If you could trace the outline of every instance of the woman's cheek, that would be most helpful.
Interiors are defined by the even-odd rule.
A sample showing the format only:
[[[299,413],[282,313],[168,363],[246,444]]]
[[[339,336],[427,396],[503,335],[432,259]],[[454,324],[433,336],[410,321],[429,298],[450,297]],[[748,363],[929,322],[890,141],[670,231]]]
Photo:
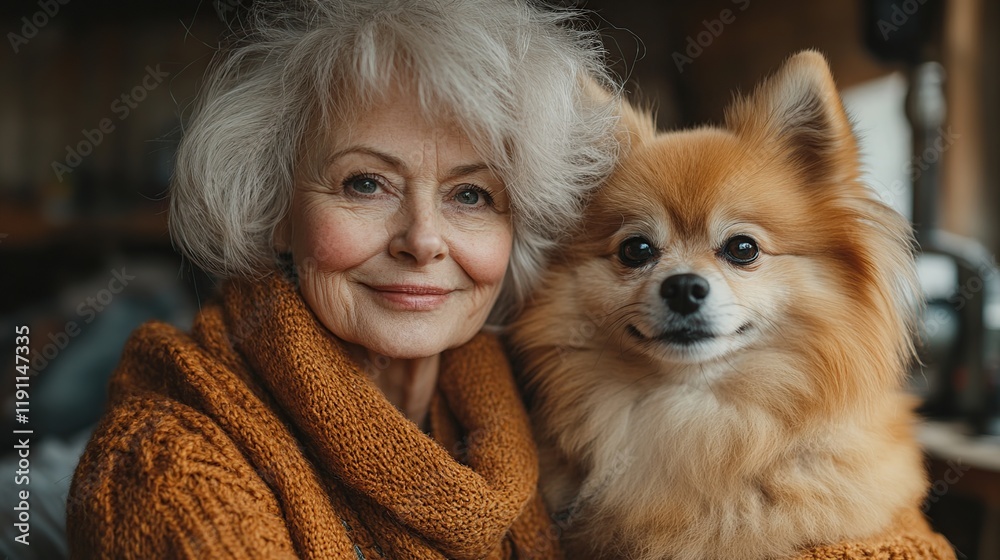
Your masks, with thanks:
[[[313,211],[300,231],[302,236],[299,249],[302,253],[301,258],[312,258],[321,271],[332,272],[351,269],[361,264],[379,252],[378,239],[384,227],[356,219],[351,212],[328,211]]]
[[[489,232],[478,232],[474,235],[458,237],[457,245],[451,248],[452,253],[461,266],[477,285],[482,287],[493,286],[499,286],[503,281],[509,262],[512,245],[512,236],[510,227],[505,224],[501,227],[494,228]]]

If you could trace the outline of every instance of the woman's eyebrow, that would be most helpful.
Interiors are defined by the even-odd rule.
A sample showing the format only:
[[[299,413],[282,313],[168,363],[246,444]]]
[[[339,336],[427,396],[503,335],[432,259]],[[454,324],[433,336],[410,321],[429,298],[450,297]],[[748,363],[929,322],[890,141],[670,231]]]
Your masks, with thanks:
[[[341,157],[350,154],[360,154],[373,157],[382,161],[397,171],[405,169],[406,165],[402,159],[374,148],[366,146],[353,146],[333,153],[327,160],[327,165],[331,164]],[[492,172],[491,168],[485,162],[478,162],[474,163],[459,165],[449,170],[448,177],[458,177],[472,174],[484,171],[488,171]]]
[[[448,176],[451,177],[457,177],[474,174],[483,171],[492,171],[486,163],[478,162],[479,163],[468,164],[457,166],[450,170]]]
[[[366,146],[352,146],[352,147],[337,151],[327,158],[327,165],[348,154],[358,154],[367,155],[383,161],[385,163],[398,171],[406,167],[405,163],[400,158],[373,148]]]

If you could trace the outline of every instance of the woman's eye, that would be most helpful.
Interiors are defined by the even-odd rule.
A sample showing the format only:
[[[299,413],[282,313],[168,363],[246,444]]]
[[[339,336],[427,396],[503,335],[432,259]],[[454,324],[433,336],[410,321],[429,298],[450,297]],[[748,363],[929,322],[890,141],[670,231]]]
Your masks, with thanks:
[[[454,200],[463,205],[472,206],[480,206],[491,202],[489,194],[478,188],[470,188],[463,188],[455,195]]]
[[[756,260],[759,255],[759,249],[755,240],[745,235],[738,235],[729,239],[723,247],[722,254],[726,259],[735,264],[742,265],[749,264]]]
[[[623,264],[632,268],[641,267],[656,256],[656,251],[652,244],[645,238],[641,237],[634,237],[626,240],[619,245],[619,258]]]
[[[345,187],[361,194],[373,194],[379,190],[379,183],[373,178],[365,176],[355,176],[347,179],[344,183]]]

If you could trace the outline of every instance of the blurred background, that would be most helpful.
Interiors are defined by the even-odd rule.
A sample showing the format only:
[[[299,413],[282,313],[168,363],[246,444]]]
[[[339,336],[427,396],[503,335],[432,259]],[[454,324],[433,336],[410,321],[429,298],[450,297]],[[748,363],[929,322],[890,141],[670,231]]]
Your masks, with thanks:
[[[166,196],[175,149],[204,71],[231,26],[237,25],[253,0],[181,0],[154,3],[105,0],[7,0],[0,9],[0,163],[0,346],[13,356],[15,326],[29,325],[32,362],[27,423],[18,423],[14,371],[9,369],[0,385],[1,473],[15,472],[13,429],[32,429],[32,547],[12,549],[13,525],[0,522],[0,550],[13,558],[64,558],[62,509],[76,459],[103,407],[107,382],[130,330],[152,318],[187,327],[201,302],[213,294],[215,281],[179,259],[166,232]],[[924,509],[965,558],[1000,559],[1000,404],[997,379],[1000,368],[1000,282],[995,257],[1000,247],[1000,3],[983,0],[923,0],[808,2],[785,0],[591,0],[573,3],[593,11],[593,22],[604,34],[610,58],[633,100],[652,106],[663,129],[719,122],[734,92],[746,92],[796,50],[815,47],[827,56],[861,139],[867,181],[889,203],[914,221],[921,246],[920,272],[928,303],[922,334],[922,360],[909,383],[927,420],[921,429],[932,488]],[[0,513],[13,506],[17,487],[0,481]]]

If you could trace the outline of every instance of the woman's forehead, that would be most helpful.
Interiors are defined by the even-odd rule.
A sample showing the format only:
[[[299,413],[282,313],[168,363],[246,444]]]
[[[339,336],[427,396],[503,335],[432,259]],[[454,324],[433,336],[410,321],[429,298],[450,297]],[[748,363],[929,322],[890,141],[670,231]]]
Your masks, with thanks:
[[[382,93],[378,98],[348,101],[347,106],[337,110],[325,123],[312,137],[316,140],[303,147],[314,153],[314,160],[323,165],[340,152],[359,148],[382,152],[390,148],[414,157],[413,150],[423,149],[431,142],[437,147],[437,153],[447,153],[453,159],[461,159],[456,165],[471,166],[487,166],[495,172],[497,158],[474,137],[470,137],[468,130],[476,128],[458,120],[453,109],[440,102],[429,104],[421,101],[415,87],[396,86]]]

